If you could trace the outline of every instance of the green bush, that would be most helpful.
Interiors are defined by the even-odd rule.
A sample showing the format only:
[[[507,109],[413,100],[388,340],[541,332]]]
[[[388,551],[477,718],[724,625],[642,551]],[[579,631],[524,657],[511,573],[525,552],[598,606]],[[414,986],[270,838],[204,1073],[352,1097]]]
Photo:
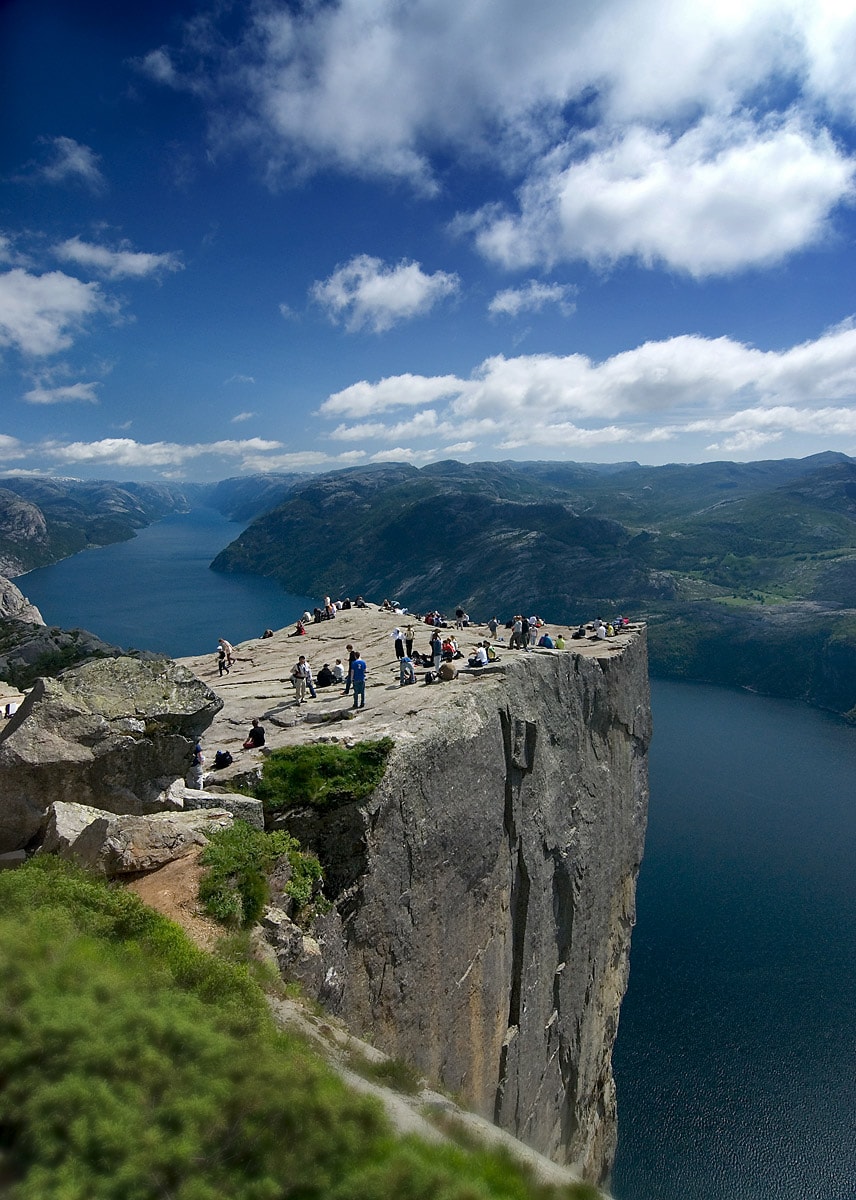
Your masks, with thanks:
[[[389,737],[374,741],[359,742],[351,748],[335,744],[319,743],[276,750],[265,760],[262,778],[254,792],[263,802],[266,812],[275,812],[300,805],[322,806],[362,800],[370,795],[381,781],[394,743]]]
[[[301,851],[296,839],[284,831],[268,833],[253,829],[243,821],[236,821],[232,827],[212,834],[199,862],[207,868],[200,885],[199,894],[206,910],[213,917],[228,924],[245,927],[258,920],[269,898],[268,877],[280,858],[287,856],[292,874],[284,890],[300,908],[309,904],[322,877],[321,866],[316,856]]]
[[[352,1093],[303,1042],[274,1028],[263,996],[244,970],[194,948],[179,929],[130,894],[47,857],[0,876],[0,1188],[7,1200],[306,1200],[521,1200],[538,1196],[588,1197],[588,1189],[537,1190],[505,1157],[395,1139],[376,1103]]]

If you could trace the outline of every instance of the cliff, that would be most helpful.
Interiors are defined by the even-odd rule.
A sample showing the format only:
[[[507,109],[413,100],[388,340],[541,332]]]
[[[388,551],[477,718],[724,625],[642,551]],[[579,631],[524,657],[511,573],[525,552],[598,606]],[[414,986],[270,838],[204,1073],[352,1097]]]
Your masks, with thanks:
[[[503,650],[500,666],[441,685],[399,687],[389,633],[397,617],[352,610],[287,643],[281,634],[240,646],[233,674],[214,684],[226,702],[209,732],[208,745],[231,749],[237,760],[249,716],[263,717],[271,746],[392,736],[396,743],[384,779],[367,804],[290,811],[279,819],[323,860],[333,911],[314,930],[322,957],[307,977],[325,1003],[384,1050],[404,1058],[526,1143],[598,1181],[608,1173],[617,1139],[611,1055],[626,978],[636,879],[643,849],[647,804],[647,748],[651,731],[644,628],[604,643],[567,643],[576,649],[519,653]],[[287,670],[300,651],[316,666],[341,656],[348,640],[359,646],[370,665],[367,705],[350,724],[332,723],[352,715],[338,688],[319,691],[317,700],[297,709],[288,695]],[[214,675],[211,658],[184,661],[205,678]],[[246,774],[255,750],[223,775]],[[467,630],[462,635],[465,649],[483,631]],[[420,625],[416,648],[427,642],[426,626]]]

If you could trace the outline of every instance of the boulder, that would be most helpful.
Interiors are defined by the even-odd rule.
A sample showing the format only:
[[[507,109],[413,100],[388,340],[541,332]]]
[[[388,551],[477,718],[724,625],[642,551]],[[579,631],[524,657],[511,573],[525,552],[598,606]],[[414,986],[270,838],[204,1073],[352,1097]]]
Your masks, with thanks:
[[[209,792],[183,787],[181,793],[184,807],[202,809],[216,808],[226,810],[235,820],[241,820],[257,830],[264,830],[265,826],[263,806],[260,800],[242,794],[223,792]]]
[[[167,789],[190,770],[193,744],[210,723],[223,702],[188,670],[168,660],[115,657],[88,662],[67,671],[55,679],[39,679],[14,716],[0,728],[0,853],[25,847],[41,832],[49,806],[56,801],[86,805],[117,814],[145,814],[176,806]]]
[[[48,824],[48,834],[39,852],[53,851],[66,859],[110,877],[153,870],[188,854],[196,847],[205,844],[211,831],[230,827],[233,822],[231,815],[223,809],[194,810],[189,812],[152,814],[148,816],[111,816],[100,810],[80,805],[60,803],[52,806]]]
[[[59,801],[52,804],[48,813],[46,831],[38,852],[45,853],[58,854],[63,857],[69,857],[69,851],[83,831],[94,821],[104,816],[103,810],[77,803]]]
[[[10,580],[0,574],[0,618],[11,618],[28,623],[44,625],[44,621],[37,607],[30,602]]]

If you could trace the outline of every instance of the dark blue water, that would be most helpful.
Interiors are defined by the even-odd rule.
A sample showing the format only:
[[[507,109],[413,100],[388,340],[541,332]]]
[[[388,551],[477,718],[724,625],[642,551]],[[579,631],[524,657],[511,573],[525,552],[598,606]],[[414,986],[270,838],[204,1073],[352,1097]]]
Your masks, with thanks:
[[[805,707],[712,687],[659,681],[653,684],[655,735],[650,764],[651,794],[649,829],[638,892],[638,920],[633,939],[630,980],[615,1054],[620,1132],[613,1191],[620,1200],[854,1200],[856,1182],[856,732],[837,719]]]
[[[655,682],[649,834],[639,886],[629,989],[622,1012],[615,1064],[619,1095],[619,1153],[612,1187],[618,1200],[856,1200],[856,797],[856,730],[806,707],[700,685]],[[207,564],[242,528],[207,510],[159,522],[129,542],[82,554],[18,580],[51,624],[84,626],[110,641],[180,655],[213,650],[221,633],[235,642],[290,623],[317,600],[287,595],[271,581],[213,574]]]
[[[278,583],[253,576],[225,575],[211,571],[208,566],[217,553],[245,528],[206,508],[184,515],[173,515],[139,532],[132,540],[83,552],[50,567],[37,569],[16,580],[17,585],[40,609],[47,623],[68,628],[81,627],[121,647],[160,651],[176,657],[215,651],[220,635],[235,643],[260,635],[267,628],[283,628],[319,601],[286,593]]]

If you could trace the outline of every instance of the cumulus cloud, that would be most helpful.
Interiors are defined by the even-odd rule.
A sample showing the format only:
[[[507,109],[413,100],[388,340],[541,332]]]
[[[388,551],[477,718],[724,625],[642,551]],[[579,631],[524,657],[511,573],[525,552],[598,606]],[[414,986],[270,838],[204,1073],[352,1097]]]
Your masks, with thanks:
[[[488,304],[488,310],[491,315],[516,317],[523,312],[538,312],[550,305],[556,305],[563,315],[571,315],[576,307],[573,300],[575,289],[570,285],[548,284],[532,280],[521,287],[505,289],[497,293]]]
[[[107,464],[132,468],[171,467],[179,466],[191,460],[210,455],[230,458],[246,456],[280,449],[282,443],[256,438],[241,441],[225,440],[209,443],[184,444],[167,442],[143,443],[127,438],[106,438],[93,442],[45,443],[41,449],[51,458],[66,464]]]
[[[49,160],[36,169],[37,177],[54,184],[62,184],[72,182],[83,184],[92,191],[101,191],[106,184],[99,166],[100,158],[91,148],[68,137],[61,136],[43,140],[49,145]]]
[[[500,213],[490,207],[466,224],[476,232],[476,243],[484,255],[506,267],[551,266],[561,260],[584,260],[595,265],[609,265],[623,258],[634,258],[647,265],[657,263],[701,277],[779,261],[798,249],[819,241],[828,231],[830,214],[839,203],[852,201],[855,163],[841,152],[827,131],[810,127],[794,113],[759,127],[750,117],[707,117],[678,137],[634,125],[608,141],[602,134],[584,139],[594,147],[580,157],[578,144],[565,146],[547,156],[519,193],[519,211]]]
[[[320,407],[321,414],[326,416],[345,415],[358,418],[398,407],[424,405],[454,394],[459,390],[460,380],[454,375],[428,377],[408,374],[383,379],[374,384],[362,380],[328,397]]]
[[[340,441],[370,442],[429,439],[499,449],[544,446],[560,449],[604,444],[665,442],[687,434],[725,435],[733,446],[752,444],[749,434],[763,435],[765,441],[786,432],[834,436],[856,436],[856,328],[845,322],[816,339],[781,351],[764,351],[726,337],[712,339],[690,334],[644,344],[599,362],[582,355],[494,356],[483,361],[469,378],[407,376],[386,378],[374,384],[363,381],[330,397],[319,409],[320,416],[340,418],[329,436]]]
[[[456,292],[459,287],[459,276],[439,271],[429,275],[423,272],[419,263],[403,261],[394,266],[386,265],[380,259],[367,255],[358,255],[334,271],[327,280],[315,282],[311,289],[311,297],[322,306],[334,322],[342,320],[349,331],[354,332],[366,327],[377,333],[384,332],[397,323],[429,312],[441,299]]]
[[[74,335],[92,315],[110,308],[97,283],[85,283],[59,271],[36,276],[18,267],[0,275],[0,347],[14,347],[26,355],[41,356],[53,354],[72,345]]]
[[[4,434],[0,434],[0,461],[8,461],[23,458],[26,454],[26,449],[17,438]]]
[[[98,403],[97,388],[101,385],[97,382],[79,382],[75,384],[54,387],[36,386],[24,394],[23,399],[31,404],[48,405],[70,402]]]
[[[55,253],[61,259],[93,270],[110,279],[132,278],[139,279],[167,272],[182,270],[183,265],[177,255],[171,252],[157,254],[134,251],[125,243],[115,249],[83,241],[77,236],[56,245]]]

